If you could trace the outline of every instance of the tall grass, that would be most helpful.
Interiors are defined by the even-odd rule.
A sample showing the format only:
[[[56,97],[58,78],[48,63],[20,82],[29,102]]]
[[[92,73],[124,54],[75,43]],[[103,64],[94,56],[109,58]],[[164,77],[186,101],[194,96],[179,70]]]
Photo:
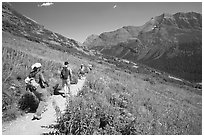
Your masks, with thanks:
[[[2,103],[3,117],[3,121],[6,121],[17,118],[17,115],[22,114],[18,109],[20,107],[26,109],[26,108],[25,104],[22,104],[22,100],[23,99],[25,99],[23,102],[28,104],[28,101],[27,102],[25,97],[26,96],[31,98],[29,99],[33,99],[31,95],[25,91],[25,85],[24,80],[28,75],[29,71],[30,72],[31,68],[30,68],[33,63],[39,62],[42,64],[45,76],[45,77],[49,82],[52,85],[54,85],[59,77],[58,70],[60,69],[61,65],[62,64],[58,63],[41,59],[31,56],[17,50],[15,50],[11,48],[6,47],[2,47]],[[20,99],[21,105],[25,105],[23,107],[19,105],[19,101]],[[33,100],[29,100],[31,103],[32,101]]]
[[[70,103],[67,107],[66,113],[62,116],[58,123],[55,127],[57,131],[49,134],[83,135],[91,135],[95,134],[104,135],[136,135],[140,134],[144,135],[146,134],[150,135],[159,134],[171,134],[169,135],[178,134],[201,134],[202,125],[201,120],[201,112],[195,109],[185,105],[178,104],[176,103],[156,95],[150,92],[145,90],[145,81],[144,81],[137,85],[133,80],[132,77],[124,74],[116,73],[118,72],[113,73],[112,70],[106,70],[102,72],[94,71],[87,76],[86,84],[83,90],[79,93],[77,97],[71,98]],[[143,84],[144,87],[137,87]],[[135,81],[139,82],[136,78]]]
[[[95,70],[88,74],[85,86],[76,97],[71,98],[65,114],[59,118],[58,125],[55,125],[56,131],[49,134],[90,135],[94,134],[107,135],[115,135],[119,134],[123,135],[152,134],[202,134],[202,113],[199,109],[192,105],[190,99],[196,99],[193,97],[188,99],[190,94],[186,92],[178,95],[183,95],[181,96],[175,96],[176,101],[171,99],[173,97],[171,92],[161,91],[157,84],[152,84],[151,82],[142,80],[137,78],[137,75],[132,75],[116,70],[101,66],[102,67],[95,67]],[[31,95],[26,94],[24,80],[29,72],[30,71],[30,67],[33,63],[38,62],[42,63],[45,73],[46,79],[49,79],[50,85],[54,85],[59,82],[59,71],[62,64],[37,58],[11,48],[2,47],[2,60],[3,62],[2,67],[3,71],[2,80],[3,83],[2,88],[3,102],[2,100],[3,114],[3,120],[13,119],[22,112],[18,111],[19,105],[19,100],[21,100],[23,94],[26,101]],[[24,103],[22,108],[26,109],[26,104]],[[174,94],[178,93],[181,91],[174,91]]]

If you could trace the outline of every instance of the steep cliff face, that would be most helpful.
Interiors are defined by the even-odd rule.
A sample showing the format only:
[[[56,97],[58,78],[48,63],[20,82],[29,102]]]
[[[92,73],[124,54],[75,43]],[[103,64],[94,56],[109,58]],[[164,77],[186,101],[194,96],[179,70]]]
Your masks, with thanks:
[[[158,69],[180,76],[189,80],[196,81],[201,81],[202,67],[201,68],[202,62],[202,15],[194,12],[187,13],[177,13],[173,15],[169,14],[163,14],[159,16],[152,18],[142,26],[139,27],[129,26],[124,27],[115,31],[102,33],[98,36],[94,36],[94,41],[99,41],[93,44],[93,41],[83,42],[88,47],[97,50],[104,54],[118,57],[127,59],[133,61],[137,62],[138,61],[145,64]]]

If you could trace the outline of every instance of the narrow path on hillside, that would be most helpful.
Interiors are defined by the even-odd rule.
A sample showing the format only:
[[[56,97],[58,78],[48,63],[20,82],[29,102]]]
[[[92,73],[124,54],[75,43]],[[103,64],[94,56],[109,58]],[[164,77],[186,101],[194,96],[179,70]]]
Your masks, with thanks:
[[[40,135],[46,133],[47,133],[53,129],[47,128],[45,128],[51,125],[56,123],[58,115],[59,115],[56,110],[55,111],[57,105],[58,106],[57,108],[61,110],[60,111],[62,114],[66,108],[66,98],[64,98],[60,95],[54,95],[52,96],[51,96],[48,102],[47,110],[42,114],[42,119],[40,120],[31,120],[33,116],[33,113],[29,113],[22,117],[21,117],[14,121],[6,124],[4,125],[2,125],[2,134],[5,135]],[[79,79],[77,84],[75,84],[71,85],[71,94],[72,96],[76,96],[79,91],[82,90],[86,78],[85,77],[80,80]]]

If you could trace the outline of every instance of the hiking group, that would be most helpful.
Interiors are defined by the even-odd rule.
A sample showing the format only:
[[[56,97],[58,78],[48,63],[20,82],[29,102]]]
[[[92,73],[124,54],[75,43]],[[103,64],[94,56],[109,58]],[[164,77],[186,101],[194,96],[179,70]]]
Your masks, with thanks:
[[[42,66],[40,63],[36,63],[31,66],[31,70],[28,76],[25,80],[26,86],[26,91],[29,91],[35,98],[35,100],[39,102],[38,106],[34,115],[33,116],[32,120],[39,120],[42,118],[41,115],[45,110],[46,109],[48,98],[52,95],[50,94],[52,93],[48,92],[47,87],[49,87],[48,81],[45,78],[43,74],[45,72],[42,70]],[[71,93],[70,89],[71,81],[73,78],[73,74],[72,70],[69,66],[69,62],[65,61],[67,62],[64,62],[60,75],[60,79],[62,80],[62,84],[61,82],[62,87],[61,91],[63,92],[64,96],[64,97],[68,97],[70,94]],[[80,79],[85,76],[85,74],[92,70],[92,65],[88,65],[88,71],[86,71],[85,67],[82,63],[81,66],[78,72],[78,75],[79,79]]]

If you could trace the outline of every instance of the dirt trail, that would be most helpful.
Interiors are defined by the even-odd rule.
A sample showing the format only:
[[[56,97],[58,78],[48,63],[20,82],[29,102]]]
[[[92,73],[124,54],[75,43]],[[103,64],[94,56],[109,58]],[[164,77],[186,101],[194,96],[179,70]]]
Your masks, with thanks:
[[[19,118],[16,120],[9,123],[7,123],[1,126],[3,127],[2,132],[3,135],[40,135],[44,133],[47,133],[52,130],[48,128],[45,127],[49,127],[48,126],[56,123],[57,117],[58,114],[56,113],[55,108],[57,108],[53,106],[57,105],[61,111],[61,113],[63,113],[66,107],[66,99],[64,98],[60,95],[55,95],[51,96],[48,102],[47,110],[42,114],[42,119],[40,120],[31,120],[33,116],[33,113],[29,113],[24,116]],[[80,79],[77,84],[71,85],[71,95],[73,96],[77,95],[78,91],[80,91],[82,88],[84,84],[85,80],[85,78]]]

